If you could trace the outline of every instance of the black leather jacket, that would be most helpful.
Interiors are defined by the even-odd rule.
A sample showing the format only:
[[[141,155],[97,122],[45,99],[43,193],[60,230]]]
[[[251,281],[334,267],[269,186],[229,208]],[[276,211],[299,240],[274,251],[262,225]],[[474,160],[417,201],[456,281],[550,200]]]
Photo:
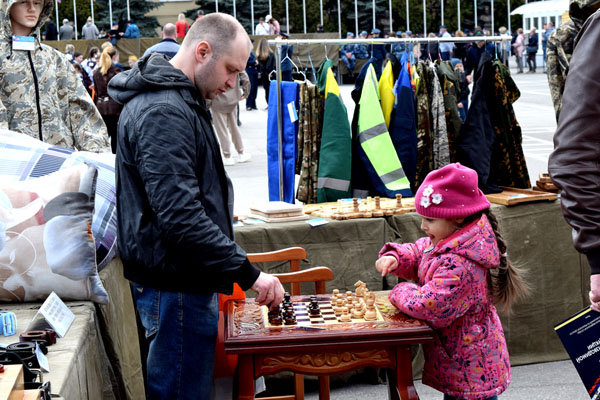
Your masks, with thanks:
[[[200,293],[220,292],[230,294],[233,282],[238,282],[244,290],[248,289],[258,277],[259,271],[248,262],[245,252],[233,241],[232,215],[233,211],[233,189],[223,166],[218,144],[203,100],[193,84],[179,69],[174,68],[163,54],[153,53],[141,59],[131,70],[115,76],[109,83],[109,95],[124,105],[119,122],[116,165],[118,225],[118,244],[125,271],[125,277],[137,283],[166,291]]]
[[[558,126],[554,139],[555,150],[549,157],[549,172],[554,183],[562,189],[561,204],[564,216],[574,230],[573,239],[576,249],[586,254],[593,274],[600,274],[600,85],[600,64],[597,59],[597,47],[600,42],[600,10],[588,18],[575,40],[575,46],[565,86]]]

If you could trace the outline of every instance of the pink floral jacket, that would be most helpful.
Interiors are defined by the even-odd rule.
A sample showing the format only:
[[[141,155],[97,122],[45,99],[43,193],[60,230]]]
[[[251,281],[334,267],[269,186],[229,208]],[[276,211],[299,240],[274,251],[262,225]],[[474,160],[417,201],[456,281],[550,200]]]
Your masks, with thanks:
[[[421,238],[414,244],[387,243],[380,252],[379,256],[394,256],[398,261],[398,268],[391,272],[398,276],[418,283],[403,282],[396,285],[388,297],[399,310],[412,317],[426,321],[436,332],[434,343],[425,347],[426,362],[423,377],[423,383],[452,396],[469,400],[484,399],[502,393],[509,385],[511,378],[510,363],[502,326],[488,290],[488,270],[499,265],[499,252],[493,230],[484,214],[479,220],[468,225],[441,242],[434,248],[429,238]]]

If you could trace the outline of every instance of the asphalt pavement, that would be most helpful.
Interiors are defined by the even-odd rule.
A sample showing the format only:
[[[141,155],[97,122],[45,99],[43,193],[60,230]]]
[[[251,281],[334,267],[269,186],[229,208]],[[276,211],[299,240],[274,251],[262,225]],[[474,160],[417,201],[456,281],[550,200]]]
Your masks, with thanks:
[[[533,74],[515,74],[513,69],[513,78],[521,92],[521,98],[514,103],[514,109],[523,134],[523,147],[531,180],[533,185],[541,172],[546,172],[548,157],[553,147],[552,140],[556,127],[556,121],[548,86],[546,74],[540,72]],[[266,139],[267,107],[263,89],[259,88],[257,103],[259,110],[247,111],[244,102],[240,103],[241,129],[245,151],[252,154],[252,159],[248,162],[226,167],[227,171],[233,182],[235,193],[235,212],[238,216],[247,214],[249,206],[255,201],[268,201]],[[589,398],[571,362],[568,360],[513,367],[513,380],[508,390],[500,396],[500,400],[583,400]],[[347,400],[387,399],[387,386],[367,372],[331,379],[331,398]],[[442,394],[416,381],[416,388],[421,400],[441,400]],[[342,98],[351,117],[354,105],[350,95],[353,85],[342,85],[340,89]],[[306,386],[307,399],[317,399],[317,382],[307,377]],[[283,386],[283,393],[289,393],[292,382],[283,378],[276,381],[269,380],[266,385],[274,387]]]

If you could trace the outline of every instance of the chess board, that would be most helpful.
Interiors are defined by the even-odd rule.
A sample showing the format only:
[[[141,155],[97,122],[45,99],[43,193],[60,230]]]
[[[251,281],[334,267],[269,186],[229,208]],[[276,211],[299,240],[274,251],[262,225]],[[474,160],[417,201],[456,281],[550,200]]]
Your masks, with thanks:
[[[332,306],[330,300],[320,300],[318,301],[321,312],[321,314],[316,316],[310,315],[307,309],[311,301],[292,302],[296,317],[296,324],[289,324],[273,325],[269,322],[267,306],[261,306],[264,325],[268,328],[280,328],[285,327],[308,326],[322,324],[331,324],[352,323],[371,322],[384,321],[383,317],[377,306],[375,308],[377,315],[377,319],[372,321],[368,321],[363,318],[352,318],[350,322],[344,322],[340,320],[340,317],[336,317]]]

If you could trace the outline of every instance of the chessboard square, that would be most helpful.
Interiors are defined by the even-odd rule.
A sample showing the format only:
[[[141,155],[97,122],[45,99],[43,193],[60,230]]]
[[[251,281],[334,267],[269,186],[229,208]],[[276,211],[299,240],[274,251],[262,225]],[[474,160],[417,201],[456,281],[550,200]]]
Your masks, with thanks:
[[[331,317],[325,317],[324,315],[323,320],[329,321],[333,321],[332,320],[334,321],[338,319],[335,316]]]

